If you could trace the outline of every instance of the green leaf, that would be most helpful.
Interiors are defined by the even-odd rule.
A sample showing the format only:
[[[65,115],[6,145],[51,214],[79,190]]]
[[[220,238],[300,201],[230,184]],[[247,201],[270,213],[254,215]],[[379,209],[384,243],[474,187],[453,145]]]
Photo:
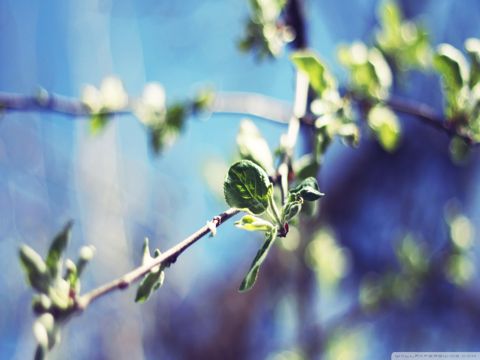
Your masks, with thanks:
[[[284,222],[288,222],[298,215],[300,212],[302,208],[304,201],[303,203],[303,198],[295,196],[291,196],[293,197],[289,197],[289,199],[285,205],[284,208],[283,213],[283,217],[282,217]]]
[[[49,276],[48,272],[47,267],[41,256],[30,247],[26,245],[21,245],[19,252],[20,261],[25,272],[27,276],[27,279],[30,285],[39,292],[46,293],[48,292],[49,280]]]
[[[240,126],[240,130],[237,136],[237,143],[239,152],[242,159],[251,160],[261,167],[268,173],[274,173],[274,168],[273,157],[269,145],[253,122],[247,119],[241,122]]]
[[[447,86],[453,90],[458,91],[461,89],[468,77],[468,64],[463,54],[456,48],[449,44],[441,44],[437,47],[437,51],[433,60],[434,67],[440,72]]]
[[[253,162],[248,160],[241,160],[230,167],[224,182],[224,194],[226,202],[232,207],[258,215],[265,212],[269,205],[269,199],[272,195],[273,191],[273,187],[266,172],[259,166]]]
[[[169,127],[178,131],[182,129],[184,124],[187,113],[185,106],[185,104],[181,103],[177,103],[168,107],[167,112],[166,121]]]
[[[143,278],[137,290],[135,302],[143,303],[148,300],[152,293],[163,285],[165,275],[163,269],[163,265],[154,267],[148,274],[146,274]],[[151,257],[149,247],[149,242],[148,238],[145,238],[143,248],[142,265],[146,265],[152,262],[154,258],[160,256],[161,252],[157,248],[154,252],[154,257]]]
[[[89,122],[89,126],[90,132],[92,135],[96,135],[102,131],[105,127],[107,124],[109,119],[108,115],[99,113],[97,113],[92,115]]]
[[[53,279],[56,277],[61,267],[61,257],[67,245],[70,235],[71,228],[74,222],[69,221],[59,233],[55,237],[49,249],[46,260],[46,265]]]
[[[397,147],[399,143],[401,130],[400,129],[400,125],[396,114],[388,108],[382,105],[376,105],[368,112],[367,118],[369,126],[375,134],[379,142],[384,149],[389,152],[393,152]]]
[[[323,94],[327,90],[336,89],[336,84],[334,79],[324,64],[315,53],[308,51],[300,51],[294,53],[291,57],[292,61],[297,68],[307,74],[311,85],[320,98]]]
[[[296,195],[300,196],[303,200],[310,201],[314,201],[325,195],[319,191],[317,180],[313,177],[308,177],[295,187],[289,191],[291,195]]]
[[[437,51],[433,59],[433,66],[438,71],[441,76],[445,93],[447,117],[451,118],[457,116],[463,107],[462,102],[461,90],[468,79],[468,65],[464,56],[459,50],[448,44],[442,44],[438,46]]]
[[[470,73],[469,80],[469,85],[472,89],[480,80],[480,39],[474,38],[470,38],[465,41],[465,47],[470,57],[471,63]]]
[[[387,62],[381,52],[376,48],[368,48],[363,42],[355,42],[349,46],[341,46],[338,51],[338,57],[340,62],[350,70],[350,82],[355,91],[360,93],[365,96],[375,99],[383,99],[388,97],[389,92],[392,82],[392,72]]]
[[[274,225],[268,221],[251,215],[245,215],[239,220],[235,222],[235,226],[242,229],[249,231],[272,231],[274,227]]]
[[[200,90],[196,95],[192,103],[193,108],[195,112],[202,111],[208,111],[212,105],[215,99],[215,92],[212,88],[206,87]]]
[[[263,262],[266,258],[268,252],[273,244],[277,234],[276,227],[273,231],[265,233],[265,240],[263,246],[259,250],[256,255],[247,274],[243,280],[240,286],[239,291],[243,292],[251,289],[256,281],[260,267]]]

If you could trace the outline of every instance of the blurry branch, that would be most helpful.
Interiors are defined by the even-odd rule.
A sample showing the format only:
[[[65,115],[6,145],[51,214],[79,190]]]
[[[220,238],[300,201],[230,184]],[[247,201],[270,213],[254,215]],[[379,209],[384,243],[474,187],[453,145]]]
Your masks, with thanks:
[[[78,310],[84,310],[92,302],[107,294],[116,290],[122,290],[127,288],[133,283],[141,279],[154,268],[160,266],[164,268],[176,262],[177,258],[187,249],[207,234],[211,233],[215,233],[216,228],[239,212],[237,209],[231,208],[216,216],[205,225],[179,243],[152,260],[150,263],[140,266],[126,274],[77,298],[76,304]]]
[[[282,162],[287,165],[293,148],[290,144],[295,143],[300,123],[307,125],[313,125],[316,119],[310,114],[305,114],[306,102],[300,101],[302,97],[307,95],[305,91],[306,85],[302,83],[297,86],[293,110],[289,101],[284,101],[260,94],[244,92],[222,92],[216,93],[209,111],[213,114],[242,115],[249,116],[281,124],[289,124],[286,153]],[[80,100],[42,91],[37,95],[31,96],[19,94],[0,92],[0,111],[7,112],[45,112],[56,113],[71,117],[89,117],[95,114]],[[396,97],[392,97],[383,101],[394,111],[416,117],[425,124],[443,132],[450,136],[457,136],[470,145],[480,145],[477,141],[468,134],[461,133],[449,122],[428,105],[415,101]],[[361,106],[370,107],[374,105],[373,100],[347,90],[345,94]],[[121,110],[96,113],[98,115],[128,115],[134,113],[131,106]],[[297,83],[306,81],[301,79],[297,76]],[[300,105],[304,102],[304,110]],[[284,172],[285,165],[280,169]]]
[[[243,114],[279,123],[287,124],[291,114],[291,107],[288,102],[279,100],[259,94],[252,93],[228,92],[220,92],[215,94],[214,102],[209,109],[212,113],[221,114]],[[80,100],[46,92],[45,90],[41,90],[37,95],[31,96],[0,92],[0,110],[11,112],[51,112],[73,117],[88,117],[94,115],[90,109]],[[126,108],[118,111],[111,111],[96,113],[100,115],[127,115],[133,113],[133,108],[130,106]]]
[[[247,114],[259,118],[281,123],[287,124],[292,112],[291,105],[288,101],[283,101],[270,97],[259,94],[252,93],[232,92],[222,92],[216,94],[211,109],[212,113],[219,114]]]
[[[452,122],[447,121],[444,117],[440,115],[430,106],[413,100],[396,97],[390,97],[390,98],[380,101],[389,107],[394,111],[400,113],[413,116],[415,117],[425,124],[431,127],[441,131],[452,137],[456,136],[460,138],[470,145],[480,145],[480,143],[469,135],[458,131]],[[376,101],[361,95],[352,91],[347,91],[345,95],[357,102],[362,107],[369,108],[375,105]]]

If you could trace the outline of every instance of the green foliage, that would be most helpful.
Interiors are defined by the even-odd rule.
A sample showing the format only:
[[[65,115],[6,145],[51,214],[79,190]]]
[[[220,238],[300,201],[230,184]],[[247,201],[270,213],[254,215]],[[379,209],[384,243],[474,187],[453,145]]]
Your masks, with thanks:
[[[450,146],[450,150],[453,161],[457,163],[462,163],[468,157],[470,150],[470,142],[476,142],[480,141],[480,86],[478,82],[480,78],[480,64],[479,60],[480,48],[480,40],[471,38],[465,42],[465,47],[470,59],[470,65],[462,52],[448,44],[442,44],[438,46],[433,60],[434,67],[440,75],[444,91],[445,105],[445,113],[450,126],[459,136],[453,137]],[[467,142],[466,143],[466,139],[471,139]]]
[[[59,271],[59,267],[61,266],[61,257],[68,243],[71,229],[73,222],[71,221],[66,224],[66,225],[62,231],[55,237],[49,249],[48,254],[46,260],[46,264],[49,271],[52,277],[56,277]]]
[[[291,190],[289,196],[297,198],[299,197],[306,201],[313,201],[317,200],[324,195],[324,194],[319,191],[318,183],[317,183],[316,179],[312,177],[308,177]]]
[[[239,291],[243,292],[251,289],[256,281],[260,267],[266,257],[277,235],[276,227],[272,230],[265,233],[265,240],[263,246],[259,250],[256,255],[253,261],[247,274],[243,280],[240,286]]]
[[[26,274],[28,282],[34,289],[40,292],[47,292],[49,280],[49,276],[47,267],[44,261],[38,253],[30,247],[26,245],[22,245],[20,248],[19,255],[21,264]]]
[[[162,265],[155,267],[151,269],[149,273],[145,275],[140,283],[136,293],[135,302],[139,302],[142,303],[148,300],[148,299],[154,291],[160,288],[163,284],[165,278],[164,269]],[[144,240],[143,251],[142,265],[146,265],[151,263],[156,257],[160,256],[161,253],[159,249],[155,249],[153,258],[150,254],[148,238]]]
[[[383,2],[378,15],[380,23],[380,27],[375,34],[376,43],[378,47],[398,69],[404,71],[413,68],[425,68],[429,66],[431,55],[431,49],[428,35],[425,29],[415,22],[405,20],[396,1],[392,1],[388,0]]]
[[[280,19],[281,14],[286,2],[285,0],[250,0],[250,17],[247,22],[245,33],[239,44],[240,51],[252,51],[258,59],[270,57],[272,58],[281,55],[285,43],[294,39],[291,31],[287,26],[283,25]]]
[[[273,191],[273,187],[266,173],[261,167],[249,160],[241,160],[230,167],[224,182],[224,193],[226,201],[230,206],[258,215],[263,214],[268,208],[270,199]]]
[[[109,120],[109,116],[105,114],[101,113],[97,113],[92,115],[89,121],[89,130],[92,135],[96,135],[103,131],[103,130],[106,126],[107,125]]]
[[[480,40],[475,38],[470,38],[465,41],[465,48],[470,58],[470,70],[469,87],[472,89],[477,85],[480,80]]]
[[[468,65],[464,56],[459,50],[448,44],[442,44],[438,46],[432,63],[441,76],[446,100],[446,110],[447,117],[451,119],[456,117],[463,116],[463,112],[465,104],[465,92],[468,79]]]
[[[368,125],[373,132],[384,149],[389,152],[393,152],[397,147],[399,143],[401,133],[400,124],[396,115],[391,109],[383,105],[376,105],[370,109],[367,115]]]
[[[381,52],[376,48],[368,48],[363,42],[356,42],[349,46],[340,46],[338,52],[339,61],[349,70],[350,76],[350,85],[353,91],[367,98],[376,99],[384,99],[388,97],[392,81],[392,72],[387,62]]]
[[[354,121],[352,111],[349,99],[345,97],[341,97],[338,89],[336,80],[330,72],[324,62],[312,51],[300,51],[293,54],[291,58],[297,69],[306,73],[312,88],[316,91],[317,98],[312,101],[310,110],[316,117],[314,124],[315,133],[314,138],[314,146],[315,150],[312,155],[307,155],[294,165],[297,176],[301,179],[311,176],[315,176],[320,166],[323,155],[334,137],[339,136],[346,142],[351,145],[356,145],[359,140],[359,130]]]
[[[148,125],[148,128],[150,136],[150,143],[153,149],[156,154],[160,153],[163,149],[172,145],[178,135],[184,127],[185,120],[188,113],[187,104],[183,103],[176,103],[167,108],[163,121],[158,121]]]
[[[266,172],[259,166],[250,160],[242,160],[230,166],[224,184],[224,193],[227,203],[231,206],[250,213],[235,222],[235,226],[248,231],[265,232],[265,240],[263,245],[257,253],[245,278],[240,287],[240,291],[246,291],[252,288],[257,278],[259,269],[266,257],[277,236],[285,237],[289,228],[288,224],[300,211],[304,201],[316,201],[324,194],[319,191],[316,179],[312,177],[305,179],[288,192],[287,200],[283,206],[281,216],[278,211],[273,192],[273,187]]]
[[[272,223],[264,219],[251,215],[245,215],[239,220],[235,222],[235,226],[244,230],[251,231],[255,231],[272,232],[275,227]]]
[[[335,80],[326,67],[316,54],[311,51],[297,51],[291,57],[292,61],[297,68],[307,74],[312,87],[316,92],[319,98],[322,98],[326,91],[335,91],[337,86]]]
[[[32,307],[37,317],[33,327],[33,331],[38,343],[35,358],[43,359],[47,353],[60,339],[60,329],[59,324],[65,322],[75,312],[77,295],[80,289],[79,277],[87,262],[93,257],[93,247],[83,247],[80,252],[80,257],[76,264],[69,259],[63,262],[63,256],[69,240],[72,222],[68,222],[65,226],[53,239],[47,255],[45,259],[27,245],[21,245],[19,252],[19,258],[30,286],[38,293],[33,296]]]

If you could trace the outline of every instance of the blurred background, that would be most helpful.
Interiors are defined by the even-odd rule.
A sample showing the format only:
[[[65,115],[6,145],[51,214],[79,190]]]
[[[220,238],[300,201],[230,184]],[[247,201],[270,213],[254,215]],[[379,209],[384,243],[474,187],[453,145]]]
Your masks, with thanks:
[[[61,343],[51,357],[63,359],[385,359],[394,351],[480,351],[480,278],[477,274],[479,205],[478,151],[463,166],[454,165],[448,155],[448,137],[408,117],[402,117],[403,139],[395,154],[388,154],[365,133],[357,150],[336,143],[329,150],[319,176],[321,190],[326,193],[317,217],[304,222],[301,232],[295,228],[268,257],[254,290],[242,295],[236,291],[262,239],[234,228],[231,221],[220,228],[216,237],[204,239],[183,254],[167,272],[164,287],[142,306],[134,303],[134,289],[108,295],[65,326]],[[85,121],[47,113],[5,113],[0,122],[0,359],[30,359],[35,347],[32,331],[31,294],[16,256],[20,242],[45,253],[54,234],[71,218],[75,221],[69,252],[73,257],[83,244],[93,244],[98,250],[83,279],[83,290],[91,289],[122,274],[140,263],[143,238],[148,235],[152,246],[167,249],[227,207],[221,196],[221,186],[228,165],[236,156],[235,139],[242,117],[221,115],[189,119],[185,130],[172,147],[156,158],[149,149],[145,131],[133,116],[118,116],[99,136],[92,136]],[[98,84],[108,74],[121,78],[129,95],[140,95],[146,82],[157,81],[165,86],[168,102],[183,98],[207,83],[222,91],[253,91],[291,102],[294,76],[288,57],[259,63],[250,55],[241,54],[236,47],[248,15],[248,3],[241,0],[168,1],[126,0],[42,1],[0,0],[0,91],[32,94],[39,85],[57,94],[78,97],[84,84]],[[345,76],[335,57],[336,48],[341,42],[369,41],[377,24],[378,1],[305,1],[310,44],[342,80]],[[474,0],[407,1],[398,2],[407,17],[420,17],[429,30],[432,43],[448,42],[462,49],[465,38],[479,36],[480,4]],[[414,73],[396,93],[442,108],[440,85],[435,75]],[[258,120],[256,124],[274,149],[285,127]],[[299,153],[309,144],[299,142]]]

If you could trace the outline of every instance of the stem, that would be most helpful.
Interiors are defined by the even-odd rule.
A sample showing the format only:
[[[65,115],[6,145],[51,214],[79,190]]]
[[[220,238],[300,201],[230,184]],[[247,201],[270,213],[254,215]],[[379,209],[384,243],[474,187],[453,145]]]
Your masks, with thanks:
[[[277,224],[281,230],[282,226],[283,228],[283,223],[280,216],[278,209],[273,198],[273,196],[270,196],[269,199],[269,204],[272,211]]]
[[[211,228],[207,225],[205,225],[179,243],[157,257],[150,263],[138,267],[126,274],[87,293],[81,296],[77,300],[77,310],[83,310],[87,307],[94,301],[107,294],[116,290],[122,290],[127,288],[134,282],[141,279],[145,275],[153,268],[160,265],[167,267],[176,261],[178,257],[188,248],[207,234],[211,232]],[[231,208],[211,219],[211,222],[217,227],[241,211]]]
[[[307,107],[309,83],[307,75],[297,70],[296,76],[295,95],[294,101],[293,114],[289,122],[287,133],[284,138],[283,144],[283,154],[281,162],[278,168],[278,173],[279,181],[282,197],[282,204],[285,204],[288,191],[288,177],[291,166],[291,161],[297,140],[300,127],[300,120],[305,116]]]

